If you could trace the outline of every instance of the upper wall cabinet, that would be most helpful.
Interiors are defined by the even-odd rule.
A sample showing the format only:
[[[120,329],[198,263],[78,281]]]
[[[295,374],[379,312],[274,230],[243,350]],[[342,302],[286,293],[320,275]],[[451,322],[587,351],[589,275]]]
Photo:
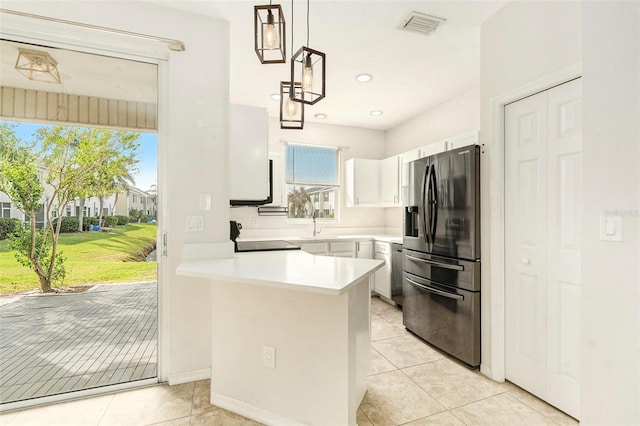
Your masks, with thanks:
[[[266,108],[234,104],[230,104],[229,115],[229,138],[230,200],[255,201],[266,200],[269,196],[268,136],[268,117]]]
[[[379,186],[380,188],[379,204],[383,207],[392,207],[401,205],[400,194],[400,187],[399,183],[400,179],[400,157],[397,155],[380,161],[380,174],[379,172],[380,182]]]
[[[379,197],[379,160],[365,159],[350,159],[345,162],[345,181],[344,185],[345,189],[345,197],[346,207],[379,207],[378,199]]]

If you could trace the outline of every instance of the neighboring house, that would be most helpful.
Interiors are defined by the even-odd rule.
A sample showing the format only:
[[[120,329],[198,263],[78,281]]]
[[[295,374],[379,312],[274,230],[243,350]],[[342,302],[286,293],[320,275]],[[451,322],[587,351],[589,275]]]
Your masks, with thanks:
[[[336,207],[335,192],[335,188],[319,187],[311,187],[307,192],[309,195],[313,211],[318,211],[318,218],[331,218],[335,217]]]
[[[130,187],[128,191],[119,193],[117,199],[115,193],[104,198],[102,216],[123,215],[128,215],[131,209],[135,209],[143,211],[145,215],[156,217],[157,211],[157,196],[146,192],[134,187]],[[22,211],[18,209],[6,193],[0,192],[0,217],[9,218],[14,218],[23,221],[27,219]],[[85,199],[84,208],[84,217],[99,217],[100,201],[98,197],[89,197]],[[47,203],[51,196],[52,188],[46,185],[45,192],[45,206],[37,215],[36,227],[43,227],[46,223],[45,210]],[[80,216],[80,200],[77,199],[66,205],[63,216]]]

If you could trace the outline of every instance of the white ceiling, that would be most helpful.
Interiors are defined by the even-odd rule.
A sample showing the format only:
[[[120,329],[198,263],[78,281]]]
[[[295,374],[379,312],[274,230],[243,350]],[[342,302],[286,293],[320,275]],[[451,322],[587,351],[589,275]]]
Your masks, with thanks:
[[[315,122],[314,114],[323,113],[328,116],[324,123],[386,130],[414,116],[478,85],[480,73],[480,24],[508,2],[506,1],[384,1],[310,0],[310,47],[326,54],[326,97],[315,105],[306,107],[305,119]],[[1,42],[0,84],[69,93],[149,102],[155,100],[156,70],[152,65],[54,49],[37,48],[49,52],[58,61],[63,85],[30,82],[13,69],[17,53],[16,44]],[[279,91],[279,82],[290,78],[290,64],[261,65],[253,48],[253,6],[267,1],[249,1],[144,0],[149,2],[230,21],[230,100],[235,103],[267,107],[271,116],[279,116],[279,104],[269,96]],[[434,33],[428,36],[397,30],[398,25],[411,10],[447,19]],[[306,41],[306,1],[295,0],[294,5],[294,52]],[[287,26],[288,60],[291,52],[291,1],[281,1]],[[374,78],[368,83],[356,83],[355,75],[368,72]],[[383,110],[383,116],[372,117],[369,113],[373,110]]]
[[[310,47],[326,54],[326,98],[304,110],[307,121],[318,121],[313,116],[317,113],[327,113],[326,123],[385,130],[478,85],[480,74],[480,24],[507,3],[507,1],[382,1],[310,0]],[[279,116],[278,103],[270,99],[270,94],[279,92],[279,81],[290,79],[290,63],[261,65],[253,49],[253,5],[270,3],[266,1],[181,1],[151,0],[156,3],[214,17],[218,17],[230,21],[231,61],[231,77],[230,96],[232,102],[267,107],[271,116]],[[397,30],[401,21],[411,10],[447,19],[435,32],[428,36]],[[306,1],[294,1],[294,53],[306,40]],[[290,47],[291,0],[281,1],[287,24],[287,55],[290,59]],[[365,84],[356,82],[355,76],[361,73],[373,74],[373,80]],[[378,117],[369,116],[370,110],[382,110],[384,114]]]

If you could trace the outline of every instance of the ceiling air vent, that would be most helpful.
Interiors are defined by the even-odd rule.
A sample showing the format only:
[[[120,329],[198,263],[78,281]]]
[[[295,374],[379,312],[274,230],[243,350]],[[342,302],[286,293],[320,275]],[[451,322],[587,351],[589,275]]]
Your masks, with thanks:
[[[413,11],[405,17],[397,29],[418,33],[425,35],[428,35],[435,31],[438,26],[447,20],[444,19]]]

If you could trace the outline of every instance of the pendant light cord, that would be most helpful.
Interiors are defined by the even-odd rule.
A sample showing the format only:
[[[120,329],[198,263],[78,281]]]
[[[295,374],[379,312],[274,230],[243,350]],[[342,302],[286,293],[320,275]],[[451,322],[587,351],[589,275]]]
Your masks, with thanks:
[[[294,0],[292,0],[291,5],[291,58],[293,61],[294,51]]]
[[[309,47],[309,0],[307,0],[307,42],[306,46]]]

